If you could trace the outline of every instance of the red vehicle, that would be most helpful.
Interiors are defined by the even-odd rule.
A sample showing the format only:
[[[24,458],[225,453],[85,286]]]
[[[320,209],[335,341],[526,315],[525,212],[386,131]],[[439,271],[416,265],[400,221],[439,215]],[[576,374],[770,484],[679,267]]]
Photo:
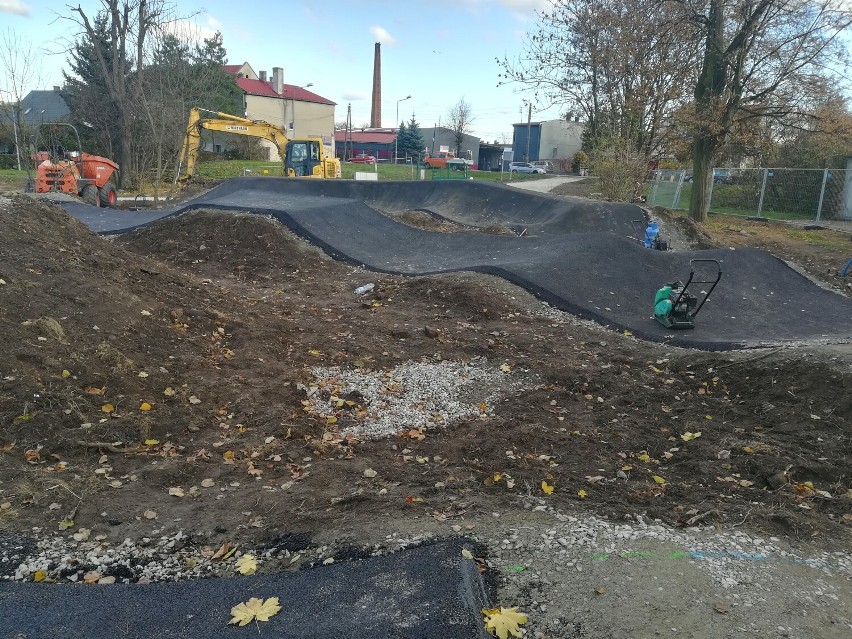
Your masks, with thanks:
[[[358,163],[375,164],[376,160],[375,156],[370,155],[366,154],[359,154],[349,159],[349,162]]]

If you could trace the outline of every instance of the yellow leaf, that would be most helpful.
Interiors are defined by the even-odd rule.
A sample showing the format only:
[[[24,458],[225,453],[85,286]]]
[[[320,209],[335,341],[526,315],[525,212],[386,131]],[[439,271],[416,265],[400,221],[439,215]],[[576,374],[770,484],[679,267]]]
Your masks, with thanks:
[[[168,494],[172,496],[181,497],[183,497],[185,493],[181,487],[170,487],[168,490]]]
[[[547,495],[548,495],[552,494],[556,486],[548,484],[546,481],[542,481],[541,484],[541,488],[543,492]]]
[[[639,460],[647,463],[651,461],[650,455],[646,454],[642,454],[638,456]]]
[[[336,423],[338,421],[336,417],[332,416],[328,418],[327,419],[327,424],[332,425]]]
[[[628,330],[624,330],[624,333],[622,333],[626,336],[632,336],[633,334],[632,332]]]
[[[709,415],[705,415],[705,419],[711,421],[713,420],[713,418],[712,416],[708,414]]]
[[[37,570],[33,575],[33,581],[36,582],[40,582],[44,581],[47,577],[47,572],[43,570]]]
[[[257,569],[257,563],[255,557],[250,554],[245,554],[240,557],[235,564],[235,569],[240,573],[244,575],[250,575],[255,573]]]
[[[500,366],[500,370],[503,372],[507,372],[507,373],[511,371],[511,367],[508,363],[504,363]]]
[[[145,412],[150,411],[152,407],[151,403],[146,402],[142,402],[140,405],[139,410]]]
[[[228,450],[223,453],[223,458],[226,463],[232,463],[235,459],[235,453],[232,451]]]
[[[172,397],[176,394],[173,388],[172,387],[168,387],[164,390],[163,394],[168,397]]]
[[[474,557],[470,550],[466,549],[462,549],[461,553],[464,558],[469,559],[473,559]]]
[[[262,621],[267,621],[281,610],[278,597],[273,597],[263,600],[253,597],[247,601],[232,607],[231,612],[232,618],[228,624],[237,624],[243,627],[253,620]]]
[[[659,484],[663,484],[667,483],[665,479],[657,475],[652,475],[653,480],[657,483]]]
[[[685,432],[680,436],[683,441],[691,441],[697,438],[701,437],[701,432],[700,431],[696,432]]]
[[[67,378],[71,375],[70,371],[66,370],[62,370],[61,375],[63,378]]]
[[[625,472],[633,470],[633,466],[629,465],[626,465],[622,466],[622,471],[626,471]]]
[[[493,481],[496,483],[497,483],[502,479],[502,475],[499,473],[495,473],[493,477]]]
[[[146,446],[153,446],[159,444],[159,440],[153,439],[146,439],[144,442]]]
[[[743,452],[745,452],[747,454],[753,454],[754,450],[750,447],[746,446],[747,447],[743,447]]]
[[[528,618],[526,614],[518,612],[518,608],[482,609],[486,630],[494,634],[500,639],[508,639],[509,636],[516,637],[523,637],[519,626],[527,623]]]
[[[580,489],[577,494],[581,499],[585,499],[587,496],[587,491],[583,489]]]
[[[319,356],[321,353],[320,351],[315,349],[312,349],[308,351],[310,355],[314,356],[315,357]]]
[[[111,413],[115,410],[114,406],[110,403],[104,403],[101,408],[102,412],[107,413],[107,414]]]

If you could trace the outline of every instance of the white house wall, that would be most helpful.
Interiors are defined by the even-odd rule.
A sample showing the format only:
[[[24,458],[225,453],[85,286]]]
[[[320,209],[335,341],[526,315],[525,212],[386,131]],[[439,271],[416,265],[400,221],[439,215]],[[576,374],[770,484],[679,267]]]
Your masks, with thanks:
[[[581,149],[584,123],[562,120],[549,120],[541,123],[541,139],[539,147],[539,160],[550,160],[557,159],[562,160],[572,158],[575,153]]]
[[[249,119],[264,121],[277,126],[284,130],[288,138],[322,137],[327,154],[334,158],[334,105],[295,101],[295,131],[291,131],[288,127],[293,118],[292,114],[294,104],[292,100],[264,96],[246,95],[246,114]],[[270,148],[270,160],[277,161],[281,160],[272,143],[264,143],[265,148]]]

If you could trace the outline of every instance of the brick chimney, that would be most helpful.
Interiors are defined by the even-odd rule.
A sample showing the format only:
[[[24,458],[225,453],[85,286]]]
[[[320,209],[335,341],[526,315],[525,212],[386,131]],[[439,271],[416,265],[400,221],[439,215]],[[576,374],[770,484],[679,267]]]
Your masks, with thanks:
[[[382,117],[381,110],[381,43],[375,43],[374,64],[372,100],[371,121],[370,128],[381,128],[381,121]]]
[[[273,67],[272,72],[272,82],[273,88],[279,95],[283,94],[283,69],[280,67]]]

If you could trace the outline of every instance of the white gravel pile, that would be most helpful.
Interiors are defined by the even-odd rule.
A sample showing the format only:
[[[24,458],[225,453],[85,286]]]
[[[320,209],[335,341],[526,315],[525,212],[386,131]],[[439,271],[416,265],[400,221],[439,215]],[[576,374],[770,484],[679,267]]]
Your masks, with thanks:
[[[489,413],[494,403],[505,395],[521,388],[524,382],[521,376],[500,368],[505,365],[489,363],[485,358],[474,358],[468,363],[446,361],[438,362],[407,362],[387,371],[368,371],[335,367],[314,367],[311,371],[316,381],[314,385],[304,389],[308,396],[310,411],[320,414],[327,414],[334,409],[335,398],[344,398],[354,393],[360,395],[359,402],[369,410],[366,418],[356,426],[342,429],[342,434],[352,434],[362,439],[375,439],[389,436],[402,430],[426,428],[437,425],[446,426],[470,417]]]

